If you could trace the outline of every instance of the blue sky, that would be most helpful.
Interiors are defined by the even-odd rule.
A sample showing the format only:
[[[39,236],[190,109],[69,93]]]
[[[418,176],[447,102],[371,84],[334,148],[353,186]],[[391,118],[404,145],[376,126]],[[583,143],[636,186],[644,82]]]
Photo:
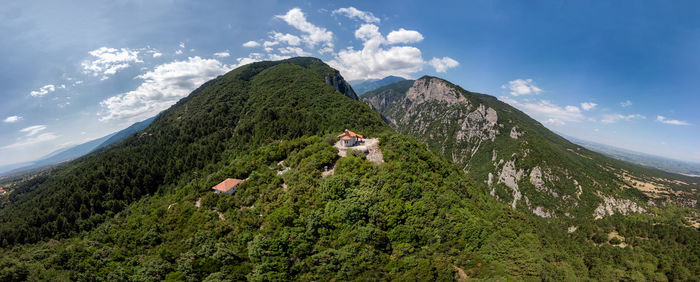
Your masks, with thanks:
[[[491,94],[529,114],[553,130],[572,136],[637,151],[700,163],[700,95],[697,84],[700,73],[700,3],[695,1],[629,1],[610,3],[579,1],[460,1],[431,4],[415,1],[354,1],[349,4],[332,1],[281,2],[267,1],[126,1],[18,1],[0,6],[0,165],[30,161],[60,148],[100,137],[156,114],[186,95],[198,85],[243,63],[298,55],[317,56],[339,70],[348,80],[378,78],[392,74],[414,79],[425,74],[440,76],[472,91]]]

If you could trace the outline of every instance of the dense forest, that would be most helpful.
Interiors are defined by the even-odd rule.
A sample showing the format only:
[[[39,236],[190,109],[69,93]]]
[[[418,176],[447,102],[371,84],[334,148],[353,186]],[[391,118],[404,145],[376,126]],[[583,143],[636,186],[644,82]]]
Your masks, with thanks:
[[[13,184],[10,203],[0,210],[0,281],[46,280],[59,281],[145,281],[412,280],[427,281],[475,278],[486,279],[646,281],[697,280],[700,273],[700,234],[697,229],[684,226],[683,217],[689,209],[675,206],[659,207],[647,214],[616,215],[597,220],[589,218],[543,219],[495,200],[481,181],[476,181],[456,164],[430,150],[412,136],[395,133],[366,105],[342,94],[326,83],[336,72],[317,59],[297,58],[285,61],[255,63],[237,69],[206,84],[160,115],[145,131],[40,176]],[[379,138],[384,162],[377,164],[356,153],[340,158],[334,144],[336,135],[347,128],[369,137]],[[213,193],[210,188],[228,177],[245,179],[233,195]]]

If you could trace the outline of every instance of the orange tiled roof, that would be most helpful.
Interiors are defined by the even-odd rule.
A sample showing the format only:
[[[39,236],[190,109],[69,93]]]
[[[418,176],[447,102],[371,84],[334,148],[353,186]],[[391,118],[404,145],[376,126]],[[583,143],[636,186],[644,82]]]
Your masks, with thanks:
[[[228,178],[217,185],[211,188],[222,192],[226,192],[230,190],[235,187],[242,182],[243,182],[243,180],[230,178]]]
[[[363,138],[363,136],[359,134],[357,134],[351,131],[347,130],[346,131],[336,137],[340,138],[344,136],[354,137]]]
[[[341,139],[347,141],[348,141],[352,139],[350,136],[345,136]]]

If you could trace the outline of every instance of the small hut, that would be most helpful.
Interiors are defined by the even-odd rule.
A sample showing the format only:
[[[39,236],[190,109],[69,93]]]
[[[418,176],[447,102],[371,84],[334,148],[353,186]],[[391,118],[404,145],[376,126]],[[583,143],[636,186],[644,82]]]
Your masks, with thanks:
[[[221,193],[232,194],[235,192],[238,185],[243,182],[243,180],[230,178],[227,178],[227,179],[218,184],[211,189],[215,190],[215,193]]]

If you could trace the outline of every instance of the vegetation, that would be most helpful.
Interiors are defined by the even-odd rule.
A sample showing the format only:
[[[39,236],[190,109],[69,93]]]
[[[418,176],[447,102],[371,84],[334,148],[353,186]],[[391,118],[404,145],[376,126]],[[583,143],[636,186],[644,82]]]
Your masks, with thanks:
[[[4,239],[0,251],[0,281],[46,280],[59,281],[134,280],[138,281],[315,280],[453,280],[461,270],[470,278],[546,280],[693,280],[700,274],[700,237],[697,230],[682,226],[680,219],[686,211],[676,207],[660,210],[656,219],[645,215],[607,217],[597,221],[575,218],[548,220],[503,204],[491,197],[486,186],[476,181],[455,164],[438,155],[412,137],[391,132],[370,108],[341,94],[323,82],[329,68],[316,60],[297,59],[290,61],[257,63],[243,67],[208,83],[156,119],[145,132],[41,176],[13,185],[12,202],[0,211],[0,235]],[[366,136],[378,137],[385,162],[376,164],[353,152],[340,159],[333,137],[348,127]],[[246,179],[233,195],[211,193],[211,187],[228,177]],[[624,238],[625,248],[597,242],[597,234],[607,235],[614,231]],[[332,175],[321,176],[326,167],[334,167]]]
[[[628,199],[643,206],[650,200],[662,204],[693,206],[692,202],[700,200],[700,181],[696,178],[641,167],[607,157],[571,143],[520,111],[492,96],[471,92],[440,78],[426,76],[417,80],[444,85],[464,100],[460,103],[453,103],[440,97],[419,99],[407,96],[408,91],[416,81],[407,80],[394,83],[363,94],[362,98],[387,119],[391,127],[400,133],[411,135],[425,143],[435,152],[448,159],[456,162],[475,179],[488,180],[490,174],[494,177],[491,186],[495,195],[504,202],[511,203],[515,201],[514,190],[499,180],[506,162],[513,161],[513,170],[522,170],[523,174],[517,182],[519,194],[523,196],[516,208],[533,211],[538,206],[558,217],[591,217],[602,202],[601,195],[621,199]],[[651,196],[631,187],[631,183],[623,178],[621,174],[628,174],[643,180],[659,182],[667,190],[656,197]],[[535,186],[530,180],[530,174],[535,168],[540,169],[543,188]],[[485,116],[489,108],[497,118],[493,125]],[[428,92],[419,95],[429,96]],[[492,129],[496,134],[490,136]]]

